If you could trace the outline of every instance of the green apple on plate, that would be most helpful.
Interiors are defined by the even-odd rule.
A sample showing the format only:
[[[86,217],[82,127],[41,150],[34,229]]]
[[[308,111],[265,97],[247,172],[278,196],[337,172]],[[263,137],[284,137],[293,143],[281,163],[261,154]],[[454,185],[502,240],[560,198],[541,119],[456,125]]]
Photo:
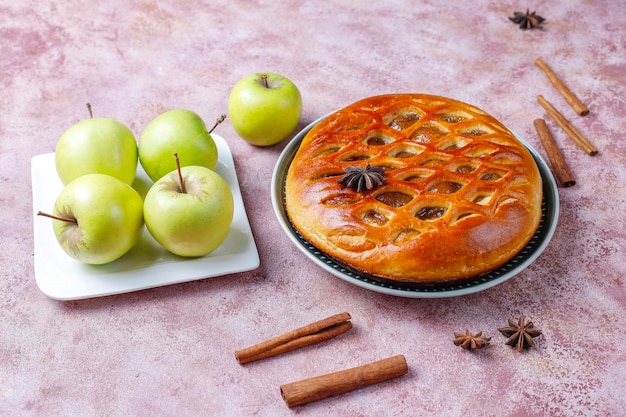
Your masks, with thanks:
[[[132,132],[122,123],[112,118],[91,118],[80,121],[65,131],[57,142],[55,152],[55,158],[57,174],[64,185],[85,174],[99,173],[113,176],[128,184],[132,184],[135,177],[138,160],[137,142]]]
[[[177,168],[156,181],[149,190],[144,200],[144,218],[147,229],[157,242],[173,254],[185,257],[199,257],[209,254],[220,246],[229,234],[234,212],[234,200],[228,184],[220,175],[211,169],[201,166],[190,166],[180,167],[179,158],[177,154],[175,160]]]
[[[84,263],[98,265],[112,262],[120,258],[135,246],[143,227],[143,202],[141,196],[128,184],[112,176],[103,174],[87,174],[79,177],[65,186],[56,199],[52,215],[39,211],[39,215],[52,218],[55,237],[64,251],[70,256]]]
[[[271,146],[284,140],[295,130],[300,120],[302,109],[302,100],[300,92],[294,83],[284,76],[270,72],[248,74],[237,82],[231,91],[228,102],[228,112],[231,123],[238,135],[250,144],[258,146]]]
[[[149,177],[155,182],[176,169],[176,164],[172,154],[177,153],[183,162],[183,166],[203,166],[214,170],[218,160],[218,152],[217,147],[210,133],[222,121],[225,116],[221,117],[211,131],[207,130],[205,123],[199,115],[192,111],[184,109],[175,109],[160,114],[147,125],[140,136],[138,147],[139,159],[142,166]]]

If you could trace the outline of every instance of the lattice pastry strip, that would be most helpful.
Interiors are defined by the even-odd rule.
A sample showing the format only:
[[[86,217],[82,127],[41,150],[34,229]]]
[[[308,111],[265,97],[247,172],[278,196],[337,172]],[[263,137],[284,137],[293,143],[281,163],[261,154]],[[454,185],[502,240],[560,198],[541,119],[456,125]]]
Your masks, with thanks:
[[[538,226],[541,215],[541,177],[531,154],[500,122],[474,106],[441,97],[403,94],[372,97],[362,100],[332,114],[312,129],[305,137],[291,164],[286,181],[286,208],[293,225],[306,239],[333,258],[359,271],[387,280],[413,282],[434,282],[468,278],[501,266],[523,248]],[[340,181],[347,167],[376,167],[384,172],[384,183],[376,188],[357,191],[347,188]]]

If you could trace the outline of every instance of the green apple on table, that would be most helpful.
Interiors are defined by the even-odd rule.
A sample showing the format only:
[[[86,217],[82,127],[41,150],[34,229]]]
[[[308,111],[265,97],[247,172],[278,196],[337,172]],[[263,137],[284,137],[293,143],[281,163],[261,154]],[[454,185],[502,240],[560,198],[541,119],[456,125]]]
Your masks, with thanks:
[[[288,137],[296,128],[300,120],[302,109],[302,99],[299,91],[295,84],[284,76],[270,72],[248,74],[237,82],[231,91],[228,102],[228,112],[231,123],[238,135],[250,144],[258,146],[270,146],[280,142]]]
[[[229,234],[234,212],[234,200],[228,184],[220,175],[211,169],[201,166],[190,166],[180,167],[179,158],[171,156],[178,168],[156,181],[149,190],[144,201],[144,218],[147,229],[157,242],[173,254],[185,257],[199,257],[209,254],[220,246]]]
[[[57,240],[64,251],[70,256],[84,263],[98,265],[112,262],[124,255],[136,244],[143,227],[143,202],[141,196],[128,184],[112,176],[103,174],[87,174],[79,177],[65,186],[55,201],[53,213],[49,214],[40,211],[38,214],[53,219],[53,229]]]
[[[177,152],[185,167],[189,165],[206,167],[214,170],[218,160],[218,149],[211,135],[212,130],[223,120],[225,116],[220,117],[210,132],[200,116],[192,111],[184,109],[175,109],[160,114],[147,125],[140,136],[138,147],[139,159],[142,166],[149,177],[155,182],[176,169],[176,164],[172,155]]]
[[[128,127],[115,119],[107,118],[95,118],[91,117],[77,123],[66,130],[57,142],[55,152],[55,160],[57,173],[64,186],[82,175],[95,173],[111,175],[128,184],[132,184],[135,177],[138,160],[138,152],[136,139]],[[89,111],[91,115],[91,108],[88,104]]]

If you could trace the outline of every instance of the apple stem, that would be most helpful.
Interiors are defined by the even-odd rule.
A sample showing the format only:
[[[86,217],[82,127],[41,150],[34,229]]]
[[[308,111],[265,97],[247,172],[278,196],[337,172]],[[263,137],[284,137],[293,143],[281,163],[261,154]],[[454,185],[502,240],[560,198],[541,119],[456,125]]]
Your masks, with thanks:
[[[183,194],[186,194],[186,189],[183,178],[182,174],[181,167],[178,155],[178,153],[174,153],[178,174],[179,179],[180,189]]]
[[[38,215],[50,218],[56,220],[62,221],[70,223],[74,223],[76,224],[79,222],[75,219],[65,218],[60,217],[40,211],[36,214]]]
[[[208,133],[211,134],[217,126],[223,122],[226,118],[226,114],[222,114],[216,121],[212,128],[210,129]]]
[[[92,108],[90,103],[87,103],[86,105],[91,119],[92,118],[93,120],[93,115]]]
[[[268,79],[268,78],[267,74],[261,74],[261,80],[263,81],[265,88],[269,88]]]

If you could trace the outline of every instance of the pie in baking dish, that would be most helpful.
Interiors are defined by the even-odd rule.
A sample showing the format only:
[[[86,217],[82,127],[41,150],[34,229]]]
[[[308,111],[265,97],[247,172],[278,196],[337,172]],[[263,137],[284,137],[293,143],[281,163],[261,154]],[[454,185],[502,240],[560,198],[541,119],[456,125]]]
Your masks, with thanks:
[[[287,215],[295,228],[306,240],[339,263],[359,273],[392,282],[426,284],[464,280],[499,268],[521,251],[535,233],[541,219],[542,181],[537,165],[527,148],[498,120],[472,105],[443,97],[418,94],[397,94],[368,97],[331,114],[316,125],[305,135],[289,167],[285,185],[285,202]]]

